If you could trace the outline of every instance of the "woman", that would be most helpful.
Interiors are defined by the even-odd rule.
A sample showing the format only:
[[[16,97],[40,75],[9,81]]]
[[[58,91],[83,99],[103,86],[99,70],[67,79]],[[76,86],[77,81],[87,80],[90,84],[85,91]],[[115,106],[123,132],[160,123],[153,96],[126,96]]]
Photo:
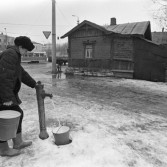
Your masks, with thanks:
[[[27,51],[31,51],[35,48],[33,44],[29,38],[25,36],[19,36],[21,37],[16,37],[14,41],[15,46],[8,47],[7,49],[0,54],[0,111],[5,110],[13,110],[18,111],[21,115],[18,128],[17,131],[16,138],[13,138],[13,148],[10,148],[7,141],[0,141],[0,155],[3,156],[15,156],[20,154],[20,149],[24,148],[31,145],[32,143],[31,141],[25,142],[22,138],[22,128],[23,112],[21,108],[19,106],[21,102],[21,101],[18,96],[18,92],[19,92],[21,86],[21,82],[34,89],[36,85],[36,81],[25,71],[21,65],[21,56],[27,53]]]

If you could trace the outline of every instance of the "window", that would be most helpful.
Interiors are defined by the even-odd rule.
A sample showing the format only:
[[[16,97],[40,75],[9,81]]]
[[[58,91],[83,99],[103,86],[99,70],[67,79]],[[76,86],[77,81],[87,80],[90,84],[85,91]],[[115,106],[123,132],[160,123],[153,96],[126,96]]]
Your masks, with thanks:
[[[31,53],[28,53],[28,57],[33,57],[33,53],[29,52]]]
[[[92,58],[93,56],[93,46],[91,45],[86,45],[85,50],[85,58]]]

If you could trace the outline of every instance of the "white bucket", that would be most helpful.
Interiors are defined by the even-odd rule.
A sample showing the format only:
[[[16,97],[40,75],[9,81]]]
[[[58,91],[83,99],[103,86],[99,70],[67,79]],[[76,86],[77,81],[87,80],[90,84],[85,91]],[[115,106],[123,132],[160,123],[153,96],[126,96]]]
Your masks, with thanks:
[[[16,137],[16,135],[18,127],[20,116],[21,114],[19,112],[12,110],[2,110],[4,111],[0,111],[0,140],[5,141]]]

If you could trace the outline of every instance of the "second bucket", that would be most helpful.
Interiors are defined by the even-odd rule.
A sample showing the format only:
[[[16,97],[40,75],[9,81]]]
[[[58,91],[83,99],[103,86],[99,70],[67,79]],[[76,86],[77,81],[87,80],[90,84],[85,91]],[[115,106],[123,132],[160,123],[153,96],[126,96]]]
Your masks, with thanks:
[[[56,128],[52,130],[53,135],[55,140],[55,144],[58,145],[65,145],[70,143],[69,133],[70,129],[70,128],[66,126],[58,126],[60,127],[56,127]]]

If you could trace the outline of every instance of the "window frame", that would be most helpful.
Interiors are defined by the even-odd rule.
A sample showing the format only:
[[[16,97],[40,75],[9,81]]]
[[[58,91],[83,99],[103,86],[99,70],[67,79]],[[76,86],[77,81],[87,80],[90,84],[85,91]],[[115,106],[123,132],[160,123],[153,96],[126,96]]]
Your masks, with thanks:
[[[84,59],[93,59],[94,58],[95,43],[96,43],[96,41],[89,41],[88,39],[87,41],[83,41],[83,45],[84,45]],[[89,47],[91,47],[91,56],[88,57],[86,56],[86,53],[90,53],[90,52],[86,52],[87,51],[87,49],[90,49]],[[88,47],[88,48],[87,47]]]
[[[93,45],[89,44],[87,45],[85,45],[85,53],[84,57],[87,59],[89,59],[93,58]]]

